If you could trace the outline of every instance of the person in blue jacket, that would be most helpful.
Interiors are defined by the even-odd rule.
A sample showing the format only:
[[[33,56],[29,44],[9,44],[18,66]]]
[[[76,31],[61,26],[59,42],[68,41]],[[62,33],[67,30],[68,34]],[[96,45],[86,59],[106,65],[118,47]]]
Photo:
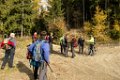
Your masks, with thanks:
[[[39,78],[39,80],[47,80],[47,66],[50,62],[49,58],[50,52],[50,48],[49,44],[44,38],[46,34],[45,30],[44,32],[43,30],[40,34],[40,39],[39,39],[30,45],[28,49],[29,49],[29,50],[32,54],[31,66],[32,64],[34,68],[34,78],[35,80]],[[40,46],[38,49],[40,50],[35,52],[34,50],[36,46],[36,44],[38,44],[39,42]],[[38,71],[39,69],[39,73],[38,75]],[[40,52],[39,54],[37,53]]]

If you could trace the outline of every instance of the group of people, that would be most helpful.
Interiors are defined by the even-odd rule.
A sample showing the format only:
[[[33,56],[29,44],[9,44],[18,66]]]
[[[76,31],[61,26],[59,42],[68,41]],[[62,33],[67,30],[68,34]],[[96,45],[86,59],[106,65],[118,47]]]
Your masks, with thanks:
[[[29,60],[30,61],[30,65],[34,66],[33,67],[34,76],[34,80],[47,80],[47,66],[51,67],[50,66],[49,64],[50,62],[49,57],[51,49],[49,48],[53,45],[51,44],[52,42],[52,37],[51,35],[46,33],[46,31],[42,31],[38,34],[39,33],[35,32],[32,37],[32,43],[28,46],[27,50],[28,48],[28,54],[31,56],[27,57]],[[7,62],[9,63],[9,67],[12,68],[14,68],[13,63],[15,53],[16,45],[15,35],[14,33],[10,33],[10,36],[9,37],[5,36],[3,41],[0,44],[0,48],[5,50],[5,54],[1,67],[2,71],[5,67]]]
[[[32,38],[32,42],[27,48],[28,51],[27,56],[27,60],[28,58],[30,62],[31,63],[29,64],[33,66],[34,78],[36,80],[47,80],[47,67],[50,67],[50,58],[49,60],[50,53],[52,50],[52,43],[53,35],[49,33],[48,33],[45,31],[41,31],[40,33],[39,31],[39,35],[36,31],[33,35]],[[78,46],[79,46],[79,53],[82,54],[84,53],[84,45],[85,41],[81,35],[78,39],[78,41],[73,34],[71,37],[71,39],[72,40],[68,41],[68,35],[65,35],[61,37],[60,40],[61,53],[64,54],[67,58],[68,54],[69,47],[71,48],[72,58],[76,57],[75,56],[75,52],[74,48]],[[5,54],[2,65],[1,64],[1,69],[4,69],[7,62],[8,60],[9,62],[9,67],[11,68],[15,67],[13,65],[13,61],[15,53],[16,45],[15,35],[14,33],[10,33],[10,37],[5,37],[5,38],[1,43],[0,48],[5,49]],[[90,40],[87,40],[88,43],[89,41],[89,49],[90,49],[88,53],[89,55],[93,55],[94,54],[93,47],[94,49],[95,40],[93,36],[91,34],[90,36]]]
[[[71,35],[70,38],[70,40],[68,40],[68,35],[66,34],[60,38],[60,43],[61,53],[65,55],[67,58],[68,54],[69,46],[71,48],[72,58],[76,57],[75,56],[75,49],[74,51],[75,47],[79,46],[79,54],[83,54],[84,52],[85,40],[82,35],[78,38],[78,41],[75,36],[76,35]],[[95,39],[93,35],[88,36],[90,37],[90,39],[85,41],[89,44],[89,50],[88,55],[92,55],[91,56],[94,54],[94,50],[95,46],[94,48],[95,43]]]

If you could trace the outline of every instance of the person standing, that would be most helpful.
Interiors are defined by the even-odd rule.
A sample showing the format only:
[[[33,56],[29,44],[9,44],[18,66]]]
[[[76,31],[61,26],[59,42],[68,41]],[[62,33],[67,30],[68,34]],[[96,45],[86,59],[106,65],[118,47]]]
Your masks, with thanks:
[[[63,38],[63,50],[66,57],[68,56],[68,37],[66,33]]]
[[[47,80],[47,65],[50,63],[49,58],[50,50],[50,46],[48,42],[48,41],[45,40],[45,37],[46,33],[47,32],[43,31],[40,33],[40,39],[39,39],[30,45],[28,49],[30,49],[28,50],[32,53],[32,57],[31,64],[34,68],[34,78],[35,80],[39,78],[39,80]],[[39,73],[38,75],[38,71],[39,69]]]
[[[47,33],[45,37],[45,40],[48,41],[48,42],[50,46],[50,52],[54,51],[53,50],[53,44],[52,46],[53,39],[53,34],[51,33]]]
[[[88,55],[92,55],[90,56],[94,55],[94,48],[95,40],[93,36],[94,35],[90,35],[90,39],[88,40],[89,46],[89,50]]]
[[[80,36],[78,40],[79,50],[79,54],[83,54],[84,50],[84,43],[85,39],[84,41],[83,36]]]
[[[39,80],[47,80],[47,67],[50,63],[49,57],[50,53],[50,46],[46,41],[41,47],[42,51],[43,50],[42,54],[43,58],[43,62],[39,68]],[[44,32],[41,32],[41,40],[45,41],[44,40],[43,36],[44,37],[46,33],[47,32],[42,31]]]
[[[8,61],[9,61],[9,67],[12,68],[14,67],[13,64],[14,57],[15,53],[16,45],[15,34],[14,33],[10,33],[10,37],[5,39],[4,40],[1,45],[2,48],[5,49],[5,54],[1,68],[2,69],[4,69],[7,62]],[[10,60],[8,60],[8,59],[9,59]]]
[[[75,52],[74,48],[77,47],[77,41],[74,35],[72,35],[71,42],[71,46],[72,58],[76,57],[75,56]]]
[[[60,48],[61,54],[65,53],[63,51],[63,40],[64,36],[63,36],[61,37],[60,38]]]
[[[38,35],[37,32],[34,32],[33,36],[32,37],[32,43],[33,43],[38,39]]]

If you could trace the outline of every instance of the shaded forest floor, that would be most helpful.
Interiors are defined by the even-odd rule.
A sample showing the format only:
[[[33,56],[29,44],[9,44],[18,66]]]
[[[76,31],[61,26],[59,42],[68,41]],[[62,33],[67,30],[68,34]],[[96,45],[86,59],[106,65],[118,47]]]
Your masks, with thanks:
[[[71,52],[69,52],[69,57],[65,57],[61,54],[60,53],[60,48],[58,45],[54,45],[53,48],[54,48],[54,52],[50,55],[51,65],[54,71],[54,73],[51,72],[49,68],[48,69],[48,80],[120,80],[120,45],[114,46],[105,46],[103,45],[97,46],[97,50],[95,55],[94,56],[90,56],[86,55],[87,51],[87,47],[85,50],[85,54],[81,55],[77,53],[78,50],[76,49],[76,56],[75,58],[71,58]],[[16,51],[14,62],[15,68],[11,69],[10,68],[6,66],[4,70],[0,70],[0,80],[33,80],[33,72],[31,67],[30,69],[29,62],[26,58],[26,45],[28,45],[31,41],[29,38],[25,40],[23,39],[19,39],[17,42],[17,46],[18,44]],[[1,64],[3,56],[4,56],[3,50],[2,53],[0,55],[0,64]]]

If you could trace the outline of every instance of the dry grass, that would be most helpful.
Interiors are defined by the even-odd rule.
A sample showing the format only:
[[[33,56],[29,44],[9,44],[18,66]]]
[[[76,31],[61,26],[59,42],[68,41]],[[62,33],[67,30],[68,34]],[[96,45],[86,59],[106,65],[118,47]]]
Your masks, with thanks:
[[[69,51],[69,57],[64,57],[61,53],[60,55],[59,47],[58,45],[54,45],[54,50],[53,54],[50,55],[51,65],[51,66],[54,71],[54,73],[51,72],[49,68],[48,71],[48,80],[120,80],[120,55],[119,50],[120,52],[120,46],[99,46],[95,55],[91,57],[91,56],[84,55],[80,55],[76,53],[76,57],[73,59],[71,58],[71,54]],[[30,43],[31,41],[31,39],[29,38],[25,39],[22,38],[17,41],[17,46],[18,44],[16,51],[14,62],[15,68],[11,69],[10,68],[6,66],[7,67],[3,70],[0,70],[0,80],[33,80],[33,73],[32,68],[30,68],[28,60],[26,58],[26,45]],[[2,59],[4,55],[4,53],[2,53],[0,57],[0,64],[2,61]],[[84,50],[87,51],[87,50],[88,49]]]

